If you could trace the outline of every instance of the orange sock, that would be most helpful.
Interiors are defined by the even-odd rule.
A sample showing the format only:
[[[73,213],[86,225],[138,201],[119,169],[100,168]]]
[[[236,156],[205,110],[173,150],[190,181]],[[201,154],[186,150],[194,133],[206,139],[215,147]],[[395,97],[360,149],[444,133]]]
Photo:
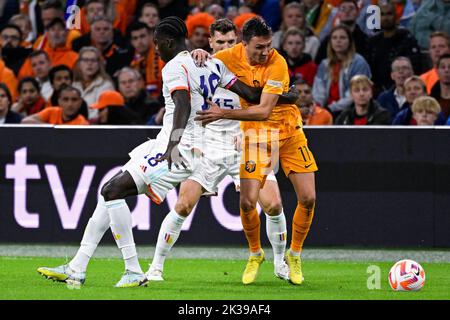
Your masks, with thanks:
[[[291,247],[290,247],[293,252],[301,252],[303,245],[309,231],[312,221],[314,214],[314,209],[315,205],[309,210],[303,206],[299,203],[298,203],[293,219],[293,226]]]
[[[247,240],[249,244],[250,251],[253,253],[257,253],[261,250],[260,229],[260,219],[256,209],[254,209],[246,213],[241,209],[240,210],[241,220]]]

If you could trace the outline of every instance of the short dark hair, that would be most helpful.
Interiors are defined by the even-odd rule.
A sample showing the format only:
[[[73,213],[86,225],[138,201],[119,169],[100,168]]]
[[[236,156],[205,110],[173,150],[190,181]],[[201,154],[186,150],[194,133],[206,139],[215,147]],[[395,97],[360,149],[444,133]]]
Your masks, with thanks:
[[[13,29],[17,31],[19,34],[21,40],[23,35],[23,34],[21,29],[17,25],[10,23],[7,24],[2,28],[0,32],[2,32],[6,29]]]
[[[8,99],[9,103],[9,107],[11,107],[12,101],[12,96],[10,91],[8,87],[5,83],[1,82],[0,83],[0,89],[4,91]]]
[[[73,73],[71,69],[67,66],[62,64],[60,65],[58,65],[51,68],[49,72],[49,80],[52,85],[53,85],[55,76],[57,72],[64,71],[69,72],[71,80],[72,78],[73,80]]]
[[[35,87],[38,92],[40,92],[40,87],[39,83],[35,78],[31,77],[24,77],[19,81],[18,88],[19,93],[20,93],[22,89],[24,84],[26,83],[30,83]]]
[[[135,21],[128,27],[127,32],[128,35],[131,35],[131,32],[140,30],[145,29],[146,29],[148,33],[152,33],[152,29],[146,24],[142,22],[138,21]]]
[[[54,10],[64,11],[63,5],[61,1],[59,0],[46,0],[41,6],[41,10],[56,9]]]
[[[246,22],[243,27],[242,33],[242,37],[243,41],[248,43],[254,37],[268,37],[272,35],[272,30],[271,28],[262,18],[258,17],[254,17]]]
[[[155,32],[158,36],[163,35],[174,39],[179,40],[187,38],[188,34],[186,25],[184,21],[178,17],[174,16],[169,16],[160,21],[155,28]]]
[[[50,61],[50,58],[48,54],[43,50],[35,50],[37,51],[33,51],[29,56],[30,59],[36,57],[40,55],[44,55],[47,59],[48,60]]]
[[[82,98],[82,94],[81,94],[80,90],[75,87],[71,85],[65,85],[59,90],[58,95],[58,99],[59,99],[62,93],[62,92],[67,91],[73,91],[75,92],[80,96],[78,97]]]
[[[233,31],[237,34],[237,28],[235,24],[229,19],[227,18],[222,18],[224,19],[219,19],[210,25],[210,31],[209,29],[210,36],[213,36],[216,31],[222,34],[225,34],[229,32]]]
[[[438,68],[442,60],[446,59],[450,59],[450,53],[446,53],[442,55],[441,55],[438,60],[436,65]]]
[[[58,24],[64,28],[64,29],[66,28],[66,24],[64,20],[59,17],[55,17],[57,18],[52,19],[48,25],[44,27],[47,29],[45,30],[47,30]]]

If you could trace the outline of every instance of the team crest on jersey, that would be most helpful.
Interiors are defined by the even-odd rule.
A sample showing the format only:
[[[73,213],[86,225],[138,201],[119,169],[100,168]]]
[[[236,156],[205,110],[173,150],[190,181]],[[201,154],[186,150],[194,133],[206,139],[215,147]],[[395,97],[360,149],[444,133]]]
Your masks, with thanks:
[[[254,172],[256,168],[256,163],[254,161],[250,160],[246,162],[245,166],[245,170],[250,173]]]

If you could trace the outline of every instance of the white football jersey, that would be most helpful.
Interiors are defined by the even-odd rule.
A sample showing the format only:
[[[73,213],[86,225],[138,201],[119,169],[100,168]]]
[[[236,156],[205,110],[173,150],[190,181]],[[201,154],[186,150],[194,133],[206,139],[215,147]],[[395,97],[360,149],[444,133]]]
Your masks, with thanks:
[[[198,146],[201,147],[203,143],[205,129],[198,122],[194,121],[197,112],[209,108],[206,99],[212,100],[214,95],[219,87],[225,88],[233,83],[236,79],[235,75],[229,71],[221,61],[217,59],[212,59],[206,63],[206,67],[197,67],[189,52],[187,51],[182,51],[165,65],[166,66],[162,69],[163,91],[166,109],[163,121],[163,126],[157,137],[158,142],[168,144],[173,125],[173,118],[175,107],[171,94],[174,90],[185,89],[189,91],[191,102],[191,109],[188,121],[179,145],[189,148]]]

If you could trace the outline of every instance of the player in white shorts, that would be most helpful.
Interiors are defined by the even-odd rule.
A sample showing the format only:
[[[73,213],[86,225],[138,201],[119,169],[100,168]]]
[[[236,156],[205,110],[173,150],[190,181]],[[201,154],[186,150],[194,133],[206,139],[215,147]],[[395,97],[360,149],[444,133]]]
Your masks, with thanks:
[[[196,156],[196,135],[203,136],[204,128],[193,121],[197,111],[202,109],[207,104],[204,96],[205,86],[213,93],[218,86],[231,86],[240,94],[251,99],[256,99],[252,89],[243,84],[218,61],[212,61],[207,68],[197,68],[186,48],[185,40],[187,35],[187,30],[183,21],[176,17],[169,17],[164,19],[157,25],[154,36],[156,46],[162,59],[167,63],[163,70],[163,91],[166,107],[163,128],[155,140],[143,143],[130,153],[131,158],[121,171],[107,182],[102,188],[97,206],[86,227],[80,247],[76,255],[68,264],[52,268],[44,267],[38,268],[38,272],[50,279],[71,283],[81,284],[85,282],[87,265],[106,230],[110,227],[125,262],[125,272],[115,287],[133,287],[147,284],[147,279],[139,264],[132,232],[131,213],[124,199],[129,196],[145,193],[156,202],[162,201],[167,193],[182,181],[189,177],[203,189],[212,193],[215,187],[207,177],[210,170],[214,170],[214,165],[205,157]]]
[[[213,174],[208,172],[210,177],[214,177],[211,181],[215,192],[218,184],[228,175],[232,177],[238,192],[239,189],[239,173],[241,153],[239,145],[241,133],[239,121],[223,119],[209,124],[205,127],[204,138],[199,148],[204,154],[207,161],[214,164]],[[199,187],[194,181],[198,181],[198,176],[193,176],[181,184],[180,194],[177,205],[166,217],[161,226],[153,260],[147,273],[147,278],[151,281],[163,281],[162,275],[166,256],[177,240],[179,236],[183,222],[187,216],[182,213],[189,213],[198,201],[201,195]],[[264,188],[260,191],[259,203],[266,214],[267,226],[266,231],[273,249],[274,257],[274,272],[277,277],[288,280],[289,269],[283,259],[286,246],[286,222],[283,211],[280,193],[275,175],[273,171],[268,175]],[[212,24],[210,28],[210,45],[214,53],[233,46],[237,41],[236,28],[229,19],[221,19]],[[240,108],[239,96],[231,91],[218,87],[215,92],[212,100],[222,108]],[[210,195],[215,193],[205,192]]]

